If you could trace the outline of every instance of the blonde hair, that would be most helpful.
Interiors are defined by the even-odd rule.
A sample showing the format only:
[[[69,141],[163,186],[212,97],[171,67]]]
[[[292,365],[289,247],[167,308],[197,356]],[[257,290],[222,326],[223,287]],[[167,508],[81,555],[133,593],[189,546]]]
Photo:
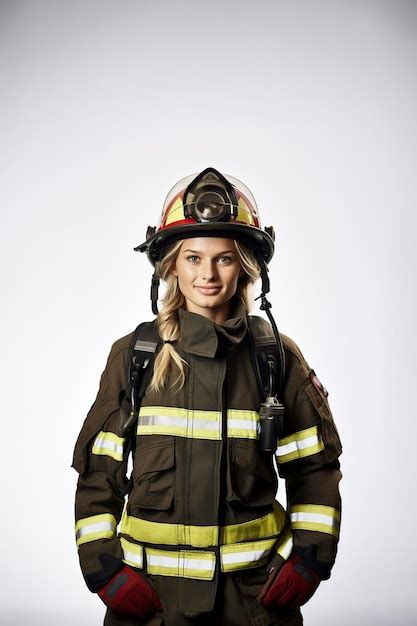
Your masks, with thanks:
[[[179,288],[177,278],[173,273],[174,266],[184,239],[182,239],[169,246],[160,262],[158,276],[166,285],[166,292],[162,301],[162,307],[156,318],[157,329],[161,339],[174,341],[180,338],[180,325],[178,311],[181,308],[185,309],[185,298]],[[150,383],[149,390],[158,392],[163,389],[166,385],[170,371],[175,367],[178,372],[176,378],[170,383],[171,388],[178,384],[177,391],[182,388],[185,382],[185,370],[189,365],[180,355],[172,344],[164,343],[157,354],[154,363],[153,376]],[[239,258],[244,274],[239,277],[235,296],[243,298],[247,315],[251,311],[253,303],[253,286],[260,275],[260,269],[253,253],[244,245],[238,241],[234,240]]]

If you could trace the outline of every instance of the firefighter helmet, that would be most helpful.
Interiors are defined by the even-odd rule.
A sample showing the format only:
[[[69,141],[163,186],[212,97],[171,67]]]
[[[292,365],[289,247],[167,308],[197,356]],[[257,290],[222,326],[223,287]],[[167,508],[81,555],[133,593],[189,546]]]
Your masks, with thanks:
[[[145,242],[134,248],[135,251],[146,252],[152,265],[160,260],[166,247],[175,241],[192,237],[205,236],[233,238],[238,239],[251,248],[255,248],[266,263],[270,261],[274,252],[274,241],[275,237],[273,227],[262,228],[255,200],[249,189],[239,180],[231,176],[222,174],[211,166],[198,174],[194,174],[181,179],[171,190],[166,197],[158,226],[148,228]]]

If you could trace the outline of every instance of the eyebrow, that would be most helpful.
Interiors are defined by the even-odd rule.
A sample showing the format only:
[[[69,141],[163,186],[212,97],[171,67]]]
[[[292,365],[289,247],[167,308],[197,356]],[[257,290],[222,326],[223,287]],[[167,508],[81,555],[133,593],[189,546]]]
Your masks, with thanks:
[[[226,250],[221,252],[220,252],[215,255],[216,256],[227,253],[230,253],[235,254],[235,251],[231,250]],[[202,254],[201,251],[188,249],[186,250],[184,250],[183,253],[191,252],[194,253],[198,254]]]

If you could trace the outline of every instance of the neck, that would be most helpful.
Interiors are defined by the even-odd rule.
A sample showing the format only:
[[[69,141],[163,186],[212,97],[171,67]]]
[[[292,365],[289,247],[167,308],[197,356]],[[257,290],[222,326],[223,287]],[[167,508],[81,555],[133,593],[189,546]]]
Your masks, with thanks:
[[[230,300],[220,306],[215,308],[197,307],[187,301],[186,306],[186,310],[203,316],[209,319],[215,323],[220,325],[227,321],[230,317],[231,305],[231,300]]]

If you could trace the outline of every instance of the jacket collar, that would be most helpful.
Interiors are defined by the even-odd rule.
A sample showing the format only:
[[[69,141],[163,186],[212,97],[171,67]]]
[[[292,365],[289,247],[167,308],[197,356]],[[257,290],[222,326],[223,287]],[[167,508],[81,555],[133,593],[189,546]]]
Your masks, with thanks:
[[[220,336],[224,337],[229,344],[238,344],[245,336],[248,324],[246,310],[243,298],[239,297],[232,301],[231,317],[223,324],[219,325],[208,318],[199,314],[182,309],[178,309],[181,335],[179,341],[179,346],[188,353],[206,357],[214,357],[218,347]]]

